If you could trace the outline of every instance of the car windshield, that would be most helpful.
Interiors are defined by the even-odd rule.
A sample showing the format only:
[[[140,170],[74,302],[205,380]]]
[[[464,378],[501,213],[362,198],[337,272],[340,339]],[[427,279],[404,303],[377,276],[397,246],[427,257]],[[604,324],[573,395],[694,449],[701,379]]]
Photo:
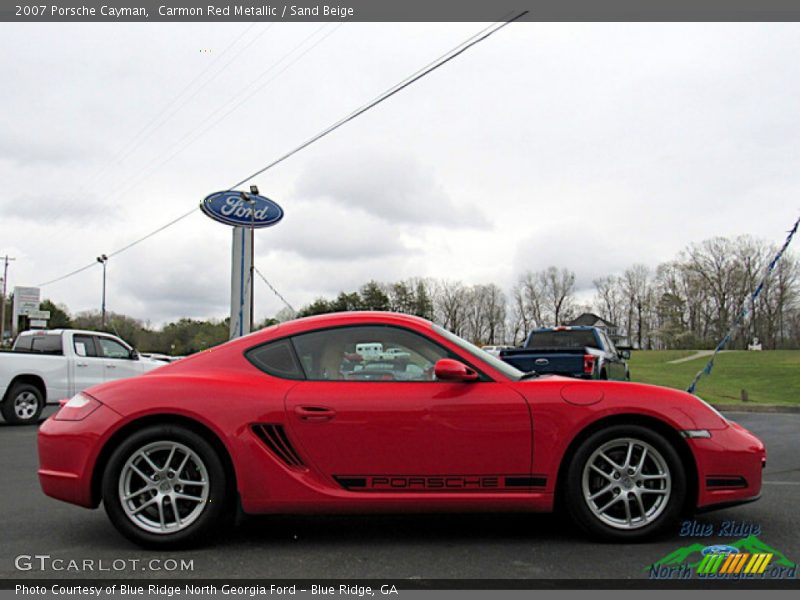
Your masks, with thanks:
[[[598,343],[592,330],[553,330],[551,331],[533,332],[529,338],[526,348],[531,349],[554,348],[598,348]]]
[[[439,334],[476,358],[486,363],[512,380],[518,380],[523,376],[523,372],[518,369],[494,356],[439,326],[434,324],[433,329]]]

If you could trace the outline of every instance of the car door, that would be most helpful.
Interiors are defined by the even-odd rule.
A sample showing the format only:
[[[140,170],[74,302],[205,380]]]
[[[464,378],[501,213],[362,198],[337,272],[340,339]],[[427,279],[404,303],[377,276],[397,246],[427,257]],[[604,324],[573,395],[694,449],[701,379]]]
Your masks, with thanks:
[[[114,339],[106,336],[97,336],[97,340],[99,348],[104,360],[105,380],[109,381],[134,376],[141,373],[141,369],[138,361],[131,358],[131,349]]]
[[[455,355],[425,336],[399,327],[359,326],[337,328],[295,336],[291,341],[306,378],[288,392],[285,403],[290,433],[313,466],[343,487],[355,491],[496,491],[523,484],[531,469],[531,420],[526,400],[507,385],[484,378],[473,383],[434,381],[433,368],[437,360]],[[372,342],[402,350],[397,360],[359,358],[355,345]]]
[[[73,360],[73,370],[74,376],[72,393],[74,394],[105,381],[105,361],[99,354],[95,337],[87,334],[74,334],[72,338]]]

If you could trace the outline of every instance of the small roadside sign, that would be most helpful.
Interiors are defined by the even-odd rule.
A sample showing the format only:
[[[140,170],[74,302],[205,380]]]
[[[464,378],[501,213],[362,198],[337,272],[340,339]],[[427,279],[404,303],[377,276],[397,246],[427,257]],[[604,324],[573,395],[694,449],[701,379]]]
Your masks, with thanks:
[[[28,315],[31,311],[39,310],[40,298],[40,289],[32,287],[24,287],[18,286],[14,288],[14,313],[18,315]]]

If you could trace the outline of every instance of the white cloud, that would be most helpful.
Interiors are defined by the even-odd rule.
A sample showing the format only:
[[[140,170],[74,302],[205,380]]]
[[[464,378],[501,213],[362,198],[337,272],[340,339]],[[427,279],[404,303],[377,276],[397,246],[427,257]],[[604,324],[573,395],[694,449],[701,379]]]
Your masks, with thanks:
[[[310,163],[297,182],[296,193],[302,198],[325,198],[351,211],[361,211],[393,223],[408,223],[420,226],[438,226],[446,228],[470,227],[479,228],[487,226],[488,222],[478,207],[454,201],[437,178],[433,167],[424,165],[409,155],[391,151],[379,145],[355,150],[346,154],[333,154],[318,158]]]

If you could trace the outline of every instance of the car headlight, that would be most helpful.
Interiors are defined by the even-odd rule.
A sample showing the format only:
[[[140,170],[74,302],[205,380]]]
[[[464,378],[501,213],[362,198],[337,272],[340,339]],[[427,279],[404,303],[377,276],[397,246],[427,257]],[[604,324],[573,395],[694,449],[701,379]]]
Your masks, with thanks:
[[[88,395],[83,393],[78,393],[63,405],[59,411],[55,415],[53,419],[63,421],[79,421],[84,419],[98,408],[101,404],[100,402]]]

